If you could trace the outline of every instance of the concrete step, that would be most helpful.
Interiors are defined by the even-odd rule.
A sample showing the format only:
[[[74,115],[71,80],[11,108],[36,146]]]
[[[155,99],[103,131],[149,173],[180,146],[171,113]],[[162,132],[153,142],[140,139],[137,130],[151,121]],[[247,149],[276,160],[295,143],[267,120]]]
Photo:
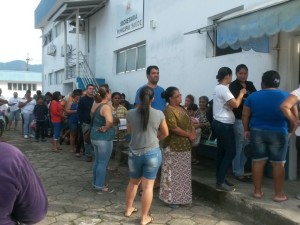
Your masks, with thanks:
[[[227,210],[232,213],[235,213],[241,220],[245,219],[245,222],[252,224],[267,225],[291,225],[300,224],[300,200],[295,198],[296,193],[300,191],[300,181],[286,181],[284,189],[286,195],[288,196],[289,200],[284,202],[279,203],[272,201],[273,193],[273,181],[269,178],[264,178],[263,189],[264,195],[262,199],[256,199],[252,197],[253,189],[253,183],[244,183],[236,180],[231,176],[229,174],[228,178],[236,187],[236,191],[231,193],[217,192],[215,189],[215,173],[213,165],[207,165],[215,162],[212,160],[206,160],[200,159],[200,165],[192,165],[193,176],[192,174],[193,189],[193,193],[204,199],[212,202]]]

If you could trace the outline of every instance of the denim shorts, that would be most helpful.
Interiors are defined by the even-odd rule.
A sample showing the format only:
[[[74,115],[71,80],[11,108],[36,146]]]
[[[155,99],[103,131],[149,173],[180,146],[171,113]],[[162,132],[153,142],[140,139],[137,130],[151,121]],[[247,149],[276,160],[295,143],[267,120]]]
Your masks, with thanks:
[[[252,129],[251,130],[250,140],[253,151],[253,161],[270,160],[268,161],[280,163],[285,163],[288,147],[288,135],[280,132],[268,130]]]
[[[153,180],[155,179],[158,171],[160,167],[162,160],[161,149],[159,148],[155,148],[150,150],[146,153],[144,155],[138,156],[135,155],[129,151],[128,163],[129,169],[129,174],[130,178],[137,179],[142,177]]]

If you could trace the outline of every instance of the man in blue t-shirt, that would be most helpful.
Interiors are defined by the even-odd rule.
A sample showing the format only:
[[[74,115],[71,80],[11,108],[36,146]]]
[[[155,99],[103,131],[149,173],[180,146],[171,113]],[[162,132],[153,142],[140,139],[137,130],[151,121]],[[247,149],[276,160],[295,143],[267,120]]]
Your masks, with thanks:
[[[139,105],[140,102],[139,97],[140,92],[141,88],[142,88],[147,85],[147,86],[151,87],[154,91],[154,99],[151,105],[153,108],[159,110],[164,111],[166,103],[165,98],[164,100],[161,96],[161,93],[164,92],[164,88],[161,87],[157,85],[157,84],[159,80],[159,69],[157,66],[153,65],[149,66],[148,66],[146,71],[148,82],[146,85],[144,85],[137,90],[134,105],[135,103],[135,106]]]

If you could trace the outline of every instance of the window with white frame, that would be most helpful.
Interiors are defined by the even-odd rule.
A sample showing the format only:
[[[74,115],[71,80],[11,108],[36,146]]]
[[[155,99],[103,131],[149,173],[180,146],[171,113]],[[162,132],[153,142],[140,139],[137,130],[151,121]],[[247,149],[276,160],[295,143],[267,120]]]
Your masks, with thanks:
[[[53,75],[54,74],[50,73],[48,75],[48,83],[49,85],[53,85]]]
[[[63,29],[62,28],[62,24],[64,23],[60,22],[56,24],[55,27],[55,37],[57,37],[61,34]]]
[[[56,71],[54,74],[54,84],[61,84],[62,83],[62,79],[64,72],[64,70],[58,70],[60,71]]]
[[[142,43],[120,50],[116,52],[116,73],[118,74],[125,73],[142,69],[145,69],[146,65],[146,43]]]
[[[26,90],[36,91],[37,89],[37,85],[33,83],[8,83],[8,90],[17,91],[28,91]]]
[[[221,56],[224,55],[238,53],[242,51],[242,49],[240,48],[235,50],[230,47],[228,47],[224,49],[219,48],[217,45],[217,20],[218,20],[225,16],[230,14],[244,9],[244,6],[242,5],[237,7],[218,14],[210,17],[208,18],[210,25],[211,26],[207,26],[211,29],[206,30],[207,36],[207,57]]]

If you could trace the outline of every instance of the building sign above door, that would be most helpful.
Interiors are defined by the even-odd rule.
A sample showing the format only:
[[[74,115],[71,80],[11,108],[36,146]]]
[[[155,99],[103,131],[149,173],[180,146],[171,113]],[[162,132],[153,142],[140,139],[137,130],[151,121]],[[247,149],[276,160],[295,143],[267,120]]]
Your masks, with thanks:
[[[125,34],[143,27],[144,25],[144,0],[118,0],[119,3],[117,7],[117,37],[118,37]]]

